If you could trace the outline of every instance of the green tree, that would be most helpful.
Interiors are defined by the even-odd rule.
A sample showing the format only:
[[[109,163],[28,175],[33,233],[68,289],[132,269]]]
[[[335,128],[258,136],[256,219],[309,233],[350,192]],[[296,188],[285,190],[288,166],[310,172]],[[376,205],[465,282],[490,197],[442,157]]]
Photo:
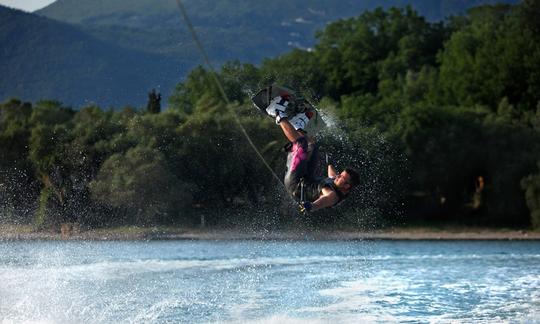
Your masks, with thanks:
[[[40,201],[40,207],[36,216],[36,225],[39,226],[59,223],[66,220],[67,215],[70,211],[67,207],[67,195],[66,188],[69,187],[70,171],[64,164],[66,161],[64,153],[69,144],[69,124],[75,112],[68,108],[63,107],[59,102],[49,101],[38,102],[31,115],[30,120],[33,126],[30,139],[30,147],[29,156],[36,171],[36,174],[42,185],[42,191]]]
[[[185,81],[178,84],[169,99],[169,106],[173,109],[189,115],[194,111],[196,103],[202,96],[206,94],[218,100],[222,100],[219,90],[212,78],[211,72],[209,72],[200,65],[189,73]]]
[[[255,195],[262,190],[259,186],[271,179],[271,175],[267,171],[249,146],[233,118],[224,105],[206,95],[197,104],[197,108],[193,115],[182,125],[177,130],[179,137],[184,139],[177,160],[182,167],[178,169],[180,178],[195,185],[194,197],[197,203],[209,206],[230,206],[236,197],[245,197],[250,191]],[[256,123],[251,123],[246,126],[250,134],[255,135],[254,140],[258,147],[265,147],[268,143],[268,136],[269,130],[251,130],[256,127]],[[247,123],[249,117],[241,119]],[[238,107],[231,107],[231,109],[238,111]]]
[[[483,152],[481,149],[483,138],[481,123],[482,117],[486,113],[481,111],[473,112],[453,107],[440,107],[428,105],[417,105],[406,108],[399,116],[399,120],[391,130],[394,135],[399,137],[405,146],[405,152],[410,160],[412,171],[412,175],[408,193],[409,197],[421,197],[427,213],[451,216],[463,211],[464,205],[468,203],[473,190],[476,177],[485,175]]]
[[[251,64],[246,63],[242,64],[236,60],[231,62],[228,62],[223,65],[218,76],[230,101],[233,102],[243,103],[251,96],[248,96],[259,88],[260,72],[258,68]]]
[[[531,174],[521,180],[521,188],[525,191],[525,197],[530,213],[530,218],[532,227],[536,229],[540,229],[540,173]],[[538,167],[540,170],[540,162],[538,162]]]
[[[497,114],[490,114],[483,122],[484,142],[477,146],[483,148],[485,161],[489,176],[486,183],[486,214],[494,224],[517,225],[521,226],[530,224],[525,197],[520,184],[521,179],[532,173],[538,158],[540,134],[524,124],[515,121],[513,116],[506,112],[511,109],[500,109]],[[505,107],[503,102],[500,108]]]
[[[161,94],[156,93],[156,89],[153,89],[148,95],[147,111],[152,114],[156,114],[160,113],[161,109]]]
[[[358,17],[338,21],[329,25],[317,36],[319,41],[315,48],[315,52],[320,67],[326,79],[325,93],[336,99],[345,94],[360,93],[369,93],[376,94],[381,80],[394,78],[398,75],[403,75],[409,70],[419,70],[423,65],[435,65],[435,56],[447,36],[447,32],[443,25],[429,23],[409,7],[402,9],[392,8],[387,11],[380,8],[364,13]]]
[[[115,154],[109,157],[103,164],[95,180],[90,183],[90,188],[93,198],[112,207],[122,209],[131,215],[130,219],[138,224],[154,224],[166,221],[173,222],[185,216],[186,210],[192,203],[192,197],[187,186],[176,178],[169,170],[163,154],[154,149],[142,146],[137,146],[122,154]]]
[[[259,88],[275,83],[280,84],[284,84],[303,92],[308,96],[314,93],[321,95],[324,89],[324,76],[318,63],[317,58],[313,52],[303,50],[295,49],[288,53],[272,59],[268,59],[263,61],[260,71],[260,76]]]
[[[0,160],[0,214],[3,221],[16,221],[28,222],[31,218],[38,192],[37,183],[34,177],[34,169],[28,157],[30,132],[31,132],[30,117],[32,113],[32,108],[31,104],[12,99],[0,105],[0,156],[3,156]]]
[[[118,149],[113,139],[125,132],[125,126],[113,120],[114,112],[110,111],[106,112],[95,106],[89,106],[78,111],[73,118],[69,130],[69,141],[63,152],[63,167],[70,173],[70,182],[66,183],[67,203],[70,211],[76,210],[67,214],[70,221],[75,221],[83,225],[92,226],[100,225],[103,220],[100,209],[100,205],[92,201],[89,190],[88,185],[96,176],[103,162]]]
[[[533,109],[540,98],[538,92],[540,85],[537,71],[540,67],[540,58],[538,42],[533,40],[538,38],[524,27],[523,16],[519,14],[519,7],[513,7],[505,5],[479,7],[471,10],[468,17],[469,21],[463,28],[453,33],[444,50],[439,57],[441,64],[439,83],[441,90],[440,103],[467,105],[482,104],[490,107],[495,110],[500,100],[505,97],[513,104],[523,104],[525,109]]]

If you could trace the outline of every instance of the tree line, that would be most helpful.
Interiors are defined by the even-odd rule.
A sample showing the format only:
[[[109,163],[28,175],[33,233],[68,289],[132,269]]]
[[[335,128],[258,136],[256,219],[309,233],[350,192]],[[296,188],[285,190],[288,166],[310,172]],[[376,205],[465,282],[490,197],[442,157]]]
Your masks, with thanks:
[[[315,224],[354,225],[439,221],[498,226],[540,226],[540,25],[535,15],[540,11],[540,1],[526,0],[515,6],[501,5],[476,7],[463,16],[452,17],[443,22],[430,22],[410,8],[368,11],[357,17],[335,21],[317,34],[317,43],[312,51],[294,50],[281,56],[265,60],[258,66],[235,61],[223,64],[218,76],[233,104],[226,106],[208,70],[201,67],[194,69],[176,88],[165,109],[160,111],[158,94],[152,91],[146,111],[127,107],[118,111],[91,106],[76,111],[52,100],[30,104],[14,99],[0,105],[0,197],[3,221],[32,223],[41,227],[64,222],[75,222],[89,226],[106,226],[130,223],[195,225],[204,214],[211,224],[286,224],[293,218],[279,185],[247,144],[229,111],[234,111],[262,154],[279,176],[283,174],[285,157],[278,128],[252,108],[248,97],[258,89],[272,83],[285,84],[302,91],[332,122],[328,130],[319,136],[320,147],[339,168],[352,163],[362,174],[363,182],[352,199],[340,208],[315,214],[310,220]]]

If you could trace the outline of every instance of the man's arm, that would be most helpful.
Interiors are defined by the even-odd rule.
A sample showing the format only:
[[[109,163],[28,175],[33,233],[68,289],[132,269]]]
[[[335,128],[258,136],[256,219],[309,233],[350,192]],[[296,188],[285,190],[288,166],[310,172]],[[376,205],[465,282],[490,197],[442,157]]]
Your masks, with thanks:
[[[337,173],[333,166],[330,164],[328,164],[328,177],[331,177],[332,178],[337,176]]]
[[[332,190],[328,188],[322,188],[322,193],[317,200],[316,200],[312,203],[312,207],[311,211],[315,211],[316,210],[321,209],[335,205],[339,200],[339,199],[336,193]]]

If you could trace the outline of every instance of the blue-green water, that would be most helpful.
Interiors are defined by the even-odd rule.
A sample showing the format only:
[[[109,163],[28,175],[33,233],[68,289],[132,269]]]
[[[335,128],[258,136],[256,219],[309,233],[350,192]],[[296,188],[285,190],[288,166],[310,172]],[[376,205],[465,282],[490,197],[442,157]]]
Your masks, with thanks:
[[[300,241],[284,242],[234,241],[92,242],[35,242],[0,242],[0,319],[4,322],[91,323],[140,322],[175,322],[198,323],[204,322],[321,323],[395,322],[400,321],[427,322],[540,322],[540,242],[473,242],[403,241],[343,242]]]

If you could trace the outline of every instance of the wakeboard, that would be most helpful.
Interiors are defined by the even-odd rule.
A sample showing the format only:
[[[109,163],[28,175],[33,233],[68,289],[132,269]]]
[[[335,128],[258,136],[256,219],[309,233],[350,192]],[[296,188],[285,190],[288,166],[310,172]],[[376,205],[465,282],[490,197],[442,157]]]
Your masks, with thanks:
[[[290,111],[288,111],[289,119],[294,118],[297,114],[301,114],[305,113],[310,116],[309,121],[304,129],[309,135],[314,136],[326,126],[324,121],[315,107],[298,92],[286,87],[277,85],[272,85],[262,89],[252,97],[252,101],[255,107],[265,114],[267,114],[266,110],[274,98],[280,97],[289,101],[288,107],[290,107]]]

